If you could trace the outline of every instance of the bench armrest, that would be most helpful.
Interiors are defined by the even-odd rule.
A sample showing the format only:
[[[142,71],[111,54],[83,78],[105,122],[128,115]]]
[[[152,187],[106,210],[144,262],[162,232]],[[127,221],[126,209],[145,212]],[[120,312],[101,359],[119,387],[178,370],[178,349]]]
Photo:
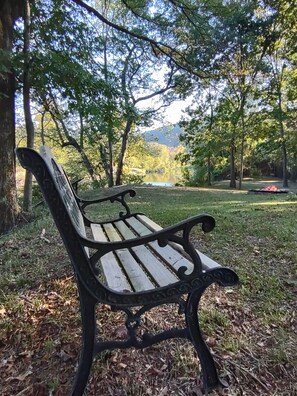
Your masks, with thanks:
[[[134,197],[136,195],[136,191],[132,189],[128,189],[106,197],[94,199],[87,200],[89,199],[83,199],[79,197],[77,197],[79,203],[82,211],[85,213],[84,210],[87,206],[99,203],[108,202],[112,203],[117,202],[121,204],[124,208],[126,212],[121,212],[119,213],[119,217],[130,215],[131,213],[130,209],[125,199],[126,196]]]
[[[121,249],[133,248],[133,247],[146,244],[150,242],[157,241],[161,247],[167,246],[168,242],[174,242],[181,245],[186,253],[190,256],[194,264],[194,268],[191,274],[185,274],[187,267],[180,267],[178,271],[178,275],[180,279],[186,279],[201,274],[203,269],[201,260],[199,254],[190,241],[190,233],[193,227],[201,223],[203,232],[209,232],[215,227],[215,221],[212,216],[205,214],[201,214],[190,218],[176,224],[151,233],[144,236],[120,241],[104,242],[96,241],[81,237],[82,244],[85,246],[97,250],[90,259],[93,266],[101,257],[109,252]],[[178,231],[182,233],[182,235],[177,235]]]

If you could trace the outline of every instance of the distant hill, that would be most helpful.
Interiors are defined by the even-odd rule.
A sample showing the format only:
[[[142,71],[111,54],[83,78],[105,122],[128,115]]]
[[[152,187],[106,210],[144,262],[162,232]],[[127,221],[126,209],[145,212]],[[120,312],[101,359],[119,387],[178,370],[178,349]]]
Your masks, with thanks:
[[[147,131],[143,133],[146,142],[156,142],[165,145],[169,147],[176,147],[180,144],[179,137],[180,133],[181,135],[182,129],[177,125],[170,125],[152,130]]]

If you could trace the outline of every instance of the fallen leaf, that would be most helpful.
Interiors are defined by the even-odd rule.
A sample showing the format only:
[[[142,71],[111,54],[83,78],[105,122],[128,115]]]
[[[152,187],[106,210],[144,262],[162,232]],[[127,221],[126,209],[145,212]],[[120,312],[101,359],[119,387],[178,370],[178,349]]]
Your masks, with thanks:
[[[40,383],[35,383],[37,384],[33,384],[33,395],[36,396],[47,396],[48,394],[47,390],[45,385]]]
[[[119,338],[126,338],[128,334],[127,331],[127,329],[125,325],[120,325],[122,326],[117,327],[114,332],[115,336]]]
[[[71,356],[66,352],[62,349],[59,354],[59,355],[63,362],[66,362],[70,360],[71,358]]]
[[[161,375],[159,376],[164,375],[164,372],[163,371],[158,369],[154,367],[152,367],[151,372],[151,374]]]
[[[5,316],[6,312],[5,308],[1,308],[0,311],[0,316]]]
[[[46,243],[50,243],[50,240],[44,237],[45,233],[46,233],[45,229],[42,229],[42,231],[40,235],[40,239],[44,240]]]
[[[216,339],[213,337],[208,337],[206,340],[207,344],[211,347],[214,347],[217,343]]]
[[[6,382],[14,381],[18,381],[23,382],[28,376],[32,374],[32,372],[33,371],[29,370],[27,372],[21,375],[14,377],[10,377],[6,379]]]
[[[168,388],[169,387],[165,386],[160,393],[159,396],[164,396],[168,395]]]

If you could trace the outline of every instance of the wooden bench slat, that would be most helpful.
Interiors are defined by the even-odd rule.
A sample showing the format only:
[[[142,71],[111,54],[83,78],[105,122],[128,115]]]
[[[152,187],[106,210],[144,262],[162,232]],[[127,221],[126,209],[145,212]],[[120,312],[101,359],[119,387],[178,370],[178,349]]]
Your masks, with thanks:
[[[141,291],[154,289],[156,287],[151,281],[129,251],[126,248],[121,250],[117,250],[116,253],[121,261],[123,267],[127,273],[129,279],[132,284],[135,291]]]
[[[154,289],[155,286],[150,280],[128,249],[120,249],[115,251],[115,253],[118,257],[123,267],[126,272],[131,283],[135,290],[136,291],[140,291]],[[110,241],[118,241],[122,239],[120,235],[116,229],[110,224],[105,224],[103,227]]]
[[[117,291],[133,291],[125,276],[115,256],[112,252],[110,252],[101,257],[100,262],[103,273],[107,284],[110,289]],[[95,240],[102,241],[107,241],[107,238],[105,234],[100,225],[96,224],[91,224],[92,232]]]
[[[220,267],[222,266],[214,260],[202,253],[203,252],[198,251],[202,264],[202,266],[203,270],[215,268]]]
[[[197,249],[196,249],[200,257],[202,264],[203,271],[204,270],[215,268],[222,266],[214,260],[210,258]],[[145,215],[137,215],[137,219],[144,223],[146,225],[148,225],[149,229],[152,230],[158,231],[162,229],[162,227],[160,226]],[[177,245],[174,246],[179,250],[183,251],[182,248]]]
[[[132,250],[140,261],[157,284],[162,287],[167,285],[178,281],[179,279],[165,266],[161,260],[157,257],[149,250],[148,246],[137,246],[132,248]],[[136,236],[128,226],[122,221],[115,223],[119,231],[126,239],[135,238]]]
[[[176,271],[182,266],[187,267],[186,274],[190,274],[193,270],[194,267],[192,262],[187,259],[170,245],[164,247],[160,247],[158,243],[155,241],[149,244],[154,251],[161,257],[162,257],[164,261]],[[144,224],[137,219],[136,217],[131,218],[127,219],[127,223],[136,231],[138,235],[142,236],[150,234],[152,231]]]
[[[146,216],[144,215],[137,215],[137,218],[141,220],[142,222],[146,224],[153,230],[158,231],[162,230],[162,227]]]
[[[51,151],[47,146],[40,146],[40,152],[43,158],[46,162],[48,166],[52,171],[56,182],[59,186],[62,193],[64,202],[68,209],[71,216],[72,220],[78,229],[82,236],[86,237],[86,234],[84,222],[80,209],[73,195],[72,187],[66,174],[62,166],[53,159]],[[86,251],[88,255],[88,250],[86,250]]]

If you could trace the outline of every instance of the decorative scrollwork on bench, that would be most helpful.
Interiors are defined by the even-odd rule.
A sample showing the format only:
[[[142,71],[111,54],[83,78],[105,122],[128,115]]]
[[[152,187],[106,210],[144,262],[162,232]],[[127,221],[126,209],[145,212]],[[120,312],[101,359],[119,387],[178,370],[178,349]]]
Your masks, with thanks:
[[[136,195],[136,191],[132,189],[128,189],[117,193],[109,197],[106,197],[97,199],[89,200],[85,200],[81,198],[78,198],[79,203],[82,210],[85,216],[87,224],[85,225],[89,225],[93,222],[87,218],[85,211],[85,208],[91,205],[106,202],[114,203],[117,202],[126,210],[124,211],[120,211],[119,214],[119,218],[124,218],[130,215],[131,211],[126,201],[126,196],[134,197]],[[102,222],[97,222],[100,224],[108,223],[110,221],[100,221]]]

